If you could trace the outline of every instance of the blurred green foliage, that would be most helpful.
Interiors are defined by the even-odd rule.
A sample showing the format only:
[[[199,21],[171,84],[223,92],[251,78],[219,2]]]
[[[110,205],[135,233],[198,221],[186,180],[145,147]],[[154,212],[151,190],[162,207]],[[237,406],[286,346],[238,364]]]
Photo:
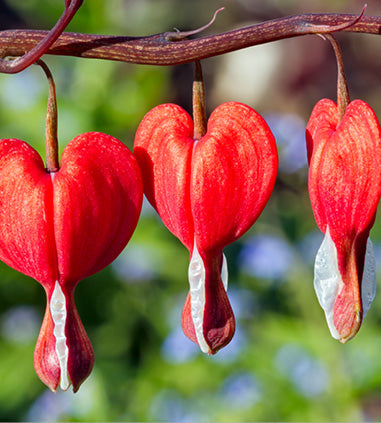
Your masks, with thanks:
[[[5,421],[305,421],[376,421],[381,419],[381,370],[380,349],[381,297],[377,296],[358,335],[344,346],[331,338],[313,290],[313,258],[321,239],[312,215],[307,189],[307,171],[304,163],[297,168],[280,170],[273,196],[257,223],[242,239],[226,249],[229,269],[229,290],[237,321],[237,332],[231,344],[212,358],[204,355],[181,334],[180,315],[187,291],[188,252],[164,227],[148,204],[144,205],[142,216],[132,240],[114,264],[78,285],[76,299],[78,310],[93,345],[96,357],[94,371],[77,393],[50,393],[33,372],[33,352],[45,306],[45,293],[36,282],[0,263],[0,420]],[[85,131],[102,131],[117,137],[132,149],[134,132],[145,113],[159,103],[175,101],[190,110],[192,66],[157,67],[50,56],[46,60],[54,75],[58,92],[60,150],[75,136]],[[186,30],[204,25],[218,7],[227,7],[207,33],[221,31],[259,21],[297,13],[318,12],[360,12],[363,3],[343,1],[286,1],[118,0],[86,0],[69,27],[71,31],[137,36],[167,31],[175,27]],[[252,78],[266,89],[249,103],[275,124],[286,118],[286,133],[280,127],[277,134],[281,163],[294,163],[302,148],[303,141],[288,151],[290,139],[304,137],[303,128],[314,103],[323,97],[335,97],[336,70],[331,47],[316,37],[305,37],[244,50],[245,57],[253,59]],[[45,114],[48,87],[39,68],[33,67],[17,75],[1,75],[0,80],[0,125],[2,138],[21,138],[43,153]],[[381,117],[379,37],[340,33],[351,94],[369,102]],[[8,17],[28,28],[49,29],[62,12],[63,0],[0,0],[0,22],[5,29],[10,25]],[[231,60],[237,73],[243,55],[233,54],[204,61],[209,109],[225,95],[217,82]],[[378,252],[381,247],[381,227],[379,217],[371,234]],[[223,99],[241,101],[239,87],[253,81],[241,81],[233,74],[229,82],[237,92],[237,98]],[[367,13],[380,15],[381,10],[377,0],[369,0]],[[260,51],[264,58],[275,58],[261,74]],[[271,74],[271,81],[263,80],[266,72]],[[251,254],[258,261],[250,266]],[[262,247],[262,257],[254,255]]]

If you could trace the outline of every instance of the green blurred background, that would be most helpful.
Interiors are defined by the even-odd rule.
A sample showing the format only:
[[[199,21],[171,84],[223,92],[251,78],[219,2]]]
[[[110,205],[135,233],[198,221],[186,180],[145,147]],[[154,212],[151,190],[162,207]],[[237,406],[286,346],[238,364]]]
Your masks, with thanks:
[[[45,295],[40,284],[0,264],[0,420],[5,421],[198,421],[202,422],[267,421],[381,421],[381,295],[377,296],[358,335],[345,346],[332,339],[313,289],[313,261],[322,237],[314,221],[308,197],[304,133],[307,120],[314,104],[323,96],[335,99],[336,65],[330,44],[315,36],[306,36],[251,48],[203,61],[209,113],[221,102],[232,100],[245,102],[261,113],[272,128],[279,148],[280,168],[274,192],[264,212],[250,231],[225,251],[229,268],[229,294],[237,321],[237,332],[232,342],[214,357],[205,356],[182,334],[180,317],[187,290],[188,251],[164,227],[151,207],[144,203],[141,219],[132,240],[117,260],[102,272],[81,282],[76,290],[76,304],[95,351],[96,361],[92,374],[75,395],[71,392],[52,394],[40,381],[33,370],[33,352],[45,308]],[[54,75],[58,94],[60,148],[81,132],[102,131],[118,137],[131,149],[135,130],[145,113],[161,102],[175,102],[190,111],[193,65],[169,67],[142,66],[93,60],[49,56],[45,58]],[[69,27],[69,31],[138,36],[179,29],[188,30],[203,26],[219,7],[226,7],[206,34],[220,32],[269,19],[300,13],[323,12],[359,13],[363,6],[362,1],[329,0],[223,0],[86,0]],[[41,69],[32,67],[19,75],[0,75],[0,125],[2,138],[21,138],[43,153],[47,85]],[[381,37],[346,33],[337,35],[342,45],[351,97],[366,100],[381,118]],[[50,29],[62,11],[64,0],[0,0],[0,29],[15,28]],[[379,216],[371,233],[379,265],[381,261],[381,222]],[[368,0],[367,15],[381,15],[379,0]]]

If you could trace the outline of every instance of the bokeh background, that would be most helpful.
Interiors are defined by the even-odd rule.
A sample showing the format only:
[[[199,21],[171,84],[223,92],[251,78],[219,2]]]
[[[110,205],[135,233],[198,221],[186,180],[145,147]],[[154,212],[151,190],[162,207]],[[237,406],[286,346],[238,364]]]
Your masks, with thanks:
[[[313,289],[313,262],[323,236],[315,225],[308,197],[306,156],[304,135],[306,123],[314,104],[322,97],[336,98],[336,65],[330,44],[315,36],[305,36],[250,48],[203,61],[209,113],[221,102],[232,100],[245,102],[262,114],[274,132],[280,156],[280,168],[274,192],[265,210],[252,229],[225,250],[229,268],[229,295],[237,320],[237,331],[232,343],[213,357],[204,356],[181,332],[180,313],[188,290],[187,280],[188,252],[166,229],[149,204],[145,202],[137,229],[129,245],[112,265],[79,284],[76,291],[76,304],[94,348],[96,358],[94,370],[77,394],[70,392],[52,394],[40,381],[33,370],[33,352],[45,308],[45,293],[38,283],[0,264],[0,421],[198,421],[202,422],[267,421],[381,421],[381,296],[377,295],[359,333],[346,346],[332,339]],[[161,102],[176,102],[190,112],[193,65],[153,67],[75,58],[49,56],[45,59],[54,74],[58,95],[60,148],[81,132],[102,131],[117,137],[132,149],[135,130],[145,113]],[[86,0],[69,27],[70,31],[138,36],[179,29],[188,30],[203,26],[219,7],[226,7],[206,34],[216,33],[270,19],[301,13],[332,12],[359,13],[363,6],[363,1],[333,0],[223,0]],[[23,139],[44,154],[44,133],[47,85],[44,75],[37,66],[16,75],[0,75],[0,132],[2,138],[13,137]],[[381,118],[381,37],[346,33],[337,36],[342,46],[351,96],[367,101]],[[50,29],[62,12],[63,0],[0,0],[0,29],[15,28]],[[371,234],[381,272],[381,222],[379,216]],[[381,15],[379,0],[369,0],[366,14]]]

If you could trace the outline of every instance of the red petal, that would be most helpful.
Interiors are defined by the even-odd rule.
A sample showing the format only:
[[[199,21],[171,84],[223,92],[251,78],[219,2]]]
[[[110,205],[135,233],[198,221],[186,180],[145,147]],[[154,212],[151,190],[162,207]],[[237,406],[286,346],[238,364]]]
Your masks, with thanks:
[[[52,319],[48,301],[40,332],[34,352],[34,367],[37,374],[41,381],[45,384],[55,393],[60,381],[60,376],[61,372],[58,358],[55,350],[56,340],[53,334],[54,327],[54,323]]]
[[[92,370],[94,362],[94,354],[92,346],[80,319],[74,301],[73,295],[67,297],[68,304],[67,311],[67,319],[65,333],[67,339],[68,351],[68,372],[73,388],[75,393],[90,374]]]
[[[0,259],[13,268],[39,281],[45,286],[51,286],[58,277],[56,252],[52,221],[52,187],[50,175],[45,171],[43,162],[37,152],[25,142],[14,139],[0,140]]]
[[[197,344],[198,344],[198,342],[192,317],[191,310],[191,296],[189,291],[185,302],[185,303],[183,307],[181,319],[182,320],[181,322],[184,334],[192,341]]]
[[[51,175],[46,172],[41,158],[35,150],[21,140],[1,140],[0,148],[0,258],[15,269],[51,287],[60,276],[61,283],[78,281],[100,270],[114,260],[128,242],[136,226],[140,212],[142,200],[142,184],[139,168],[131,152],[119,141],[107,135],[98,133],[88,133],[75,138],[66,148],[62,157],[62,168],[53,175],[53,186]]]
[[[190,181],[192,152],[194,143],[193,137],[193,122],[190,116],[180,107],[174,104],[163,104],[154,108],[145,116],[136,133],[134,147],[134,153],[139,163],[142,172],[144,192],[148,200],[158,212],[165,225],[190,251],[193,247],[194,236],[193,223],[190,202]]]
[[[344,232],[353,235],[368,229],[373,222],[381,191],[381,175],[379,171],[381,162],[381,142],[380,127],[373,111],[367,104],[359,100],[353,101],[348,107],[344,117],[337,129],[337,114],[334,109],[334,103],[328,100],[322,100],[315,107],[307,127],[307,139],[314,144],[309,174],[309,188],[311,201],[317,222],[321,230],[325,233],[325,224],[329,225],[333,241],[337,233],[340,238]]]
[[[200,252],[210,249],[219,250],[241,237],[254,223],[264,208],[272,192],[276,177],[278,161],[275,140],[269,128],[261,116],[248,106],[238,103],[231,102],[220,105],[212,114],[208,122],[208,130],[205,136],[196,144],[192,161],[191,197],[192,209],[197,245]]]
[[[64,150],[61,161],[61,168],[54,176],[53,182],[54,202],[54,228],[57,247],[58,263],[61,284],[77,282],[85,277],[97,272],[112,262],[127,244],[137,224],[140,213],[142,200],[142,184],[139,167],[132,154],[121,142],[110,136],[99,133],[87,133],[74,138]]]

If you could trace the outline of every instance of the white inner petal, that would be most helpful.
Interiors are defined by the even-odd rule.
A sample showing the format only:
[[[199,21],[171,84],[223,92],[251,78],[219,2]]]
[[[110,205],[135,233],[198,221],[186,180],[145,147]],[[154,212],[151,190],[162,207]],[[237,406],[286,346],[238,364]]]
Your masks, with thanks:
[[[188,270],[188,274],[190,287],[191,303],[191,314],[197,339],[199,346],[202,352],[207,353],[209,352],[209,348],[205,340],[203,333],[203,322],[205,302],[205,268],[201,257],[197,249],[196,243],[194,247]]]
[[[228,288],[228,271],[227,262],[225,254],[223,254],[223,260],[221,272],[221,278],[226,292]]]
[[[56,339],[56,352],[59,360],[60,370],[60,386],[62,390],[67,390],[70,385],[67,368],[68,356],[69,351],[66,343],[65,328],[67,315],[66,308],[66,300],[64,295],[58,282],[56,281],[52,297],[50,303],[50,310],[54,324],[54,328],[53,332]]]
[[[325,313],[326,318],[332,337],[336,339],[340,337],[334,325],[333,318],[334,305],[337,297],[344,285],[338,268],[337,251],[330,235],[328,225],[325,236],[317,254],[315,262],[314,281],[314,286],[319,302]],[[363,311],[363,320],[374,299],[376,290],[376,263],[375,256],[372,244],[368,237],[364,266],[361,290],[361,294]]]
[[[325,236],[325,237],[317,253],[315,261],[314,278],[314,288],[320,304],[324,311],[329,329],[333,338],[339,339],[340,337],[334,325],[333,318],[334,305],[338,294],[344,285],[338,268],[337,251],[330,235],[328,225]]]
[[[197,248],[196,242],[195,241],[193,251],[188,270],[188,274],[190,287],[191,305],[191,314],[197,339],[199,346],[202,352],[207,353],[209,352],[209,347],[204,337],[203,328],[205,301],[205,267]],[[223,261],[221,275],[225,291],[227,288],[227,283],[228,275],[226,258],[223,254]]]

